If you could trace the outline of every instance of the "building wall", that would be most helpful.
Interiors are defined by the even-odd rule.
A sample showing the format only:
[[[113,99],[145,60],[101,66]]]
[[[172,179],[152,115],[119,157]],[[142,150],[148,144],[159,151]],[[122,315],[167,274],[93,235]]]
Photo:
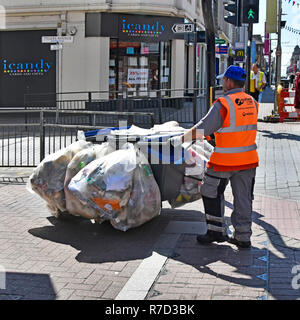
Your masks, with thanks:
[[[99,0],[95,1],[89,0],[12,0],[2,0],[1,5],[5,7],[8,14],[18,14],[38,12],[58,12],[71,10],[88,11],[97,10],[127,12],[139,12],[171,15],[176,16],[182,16],[188,18],[188,19],[201,18],[196,16],[196,11],[200,6],[200,0],[137,0],[133,1],[127,0]]]
[[[63,49],[57,52],[57,92],[80,91],[106,91],[109,87],[109,38],[101,37],[85,38],[85,11],[101,11],[120,12],[144,14],[176,16],[192,20],[197,19],[200,29],[204,27],[201,6],[201,0],[138,0],[134,1],[124,0],[24,0],[2,0],[1,4],[6,9],[6,30],[56,29],[58,35],[70,34],[70,30],[75,27],[77,31],[74,37],[74,42],[63,44]],[[173,40],[171,73],[172,80],[171,85],[172,89],[180,89],[184,87],[184,44],[184,40]],[[191,78],[188,86],[193,87],[193,82]],[[195,67],[191,64],[190,71]]]

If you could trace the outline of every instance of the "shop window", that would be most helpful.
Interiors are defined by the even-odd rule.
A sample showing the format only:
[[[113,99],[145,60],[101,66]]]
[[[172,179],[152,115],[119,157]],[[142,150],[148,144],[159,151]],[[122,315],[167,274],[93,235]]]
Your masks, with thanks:
[[[171,62],[171,42],[161,42],[160,51],[160,57],[161,55],[160,64],[160,79],[161,77],[160,84],[160,88],[163,89],[170,89],[171,85],[171,68],[170,70]],[[162,91],[162,95],[165,96],[170,96],[170,91]]]
[[[126,97],[156,97],[159,89],[170,89],[170,43],[168,42],[155,43],[139,42],[122,42],[115,39],[111,39],[110,44],[110,58],[109,79],[110,97],[113,98],[120,94],[124,95],[126,93]]]

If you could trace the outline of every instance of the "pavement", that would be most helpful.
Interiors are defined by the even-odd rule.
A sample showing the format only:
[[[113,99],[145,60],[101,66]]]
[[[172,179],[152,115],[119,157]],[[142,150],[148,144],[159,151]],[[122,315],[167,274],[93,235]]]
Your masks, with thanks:
[[[206,227],[202,200],[187,205],[175,210],[164,202],[161,215],[140,227],[123,232],[115,229],[107,222],[99,225],[77,217],[67,216],[57,219],[51,216],[42,199],[26,190],[26,178],[33,168],[9,168],[0,170],[0,300],[150,300],[300,300],[300,142],[300,124],[294,123],[278,124],[259,122],[257,140],[260,162],[257,172],[253,207],[252,248],[241,250],[230,244],[226,243],[201,246],[196,241],[196,234],[205,233]],[[226,205],[226,221],[231,230],[230,217],[233,201],[229,185],[225,193]],[[259,118],[271,113],[272,104],[261,103]],[[5,270],[5,284],[1,276],[1,270]]]

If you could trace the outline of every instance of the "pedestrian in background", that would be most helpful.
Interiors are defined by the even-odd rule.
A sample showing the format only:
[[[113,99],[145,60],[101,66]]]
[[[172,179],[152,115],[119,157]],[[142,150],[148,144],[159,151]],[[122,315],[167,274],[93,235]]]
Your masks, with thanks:
[[[262,92],[267,83],[265,74],[263,73],[265,72],[260,71],[259,68],[258,64],[253,64],[252,66],[252,70],[250,74],[250,95],[258,102],[260,102]]]
[[[206,244],[214,242],[230,242],[241,248],[249,248],[251,244],[250,238],[252,233],[251,229],[252,221],[252,199],[255,175],[258,164],[258,157],[256,144],[258,105],[254,98],[244,92],[244,87],[246,79],[246,72],[243,68],[236,66],[230,66],[223,76],[223,82],[224,96],[217,99],[206,116],[185,134],[181,136],[171,138],[171,143],[178,147],[181,143],[204,138],[202,133],[207,137],[214,133],[216,146],[208,162],[201,188],[201,192],[204,205],[207,228],[207,234],[197,236],[197,241],[201,244]],[[225,205],[224,192],[229,180],[232,188],[234,208],[231,217],[231,221],[234,228],[234,237],[228,237],[224,218]]]

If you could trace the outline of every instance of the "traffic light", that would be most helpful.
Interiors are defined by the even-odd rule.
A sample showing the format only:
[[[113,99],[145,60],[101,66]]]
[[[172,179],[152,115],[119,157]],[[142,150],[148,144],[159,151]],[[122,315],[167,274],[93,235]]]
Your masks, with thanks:
[[[245,23],[249,24],[250,23],[258,23],[259,21],[259,0],[243,0],[242,7],[242,22]]]
[[[224,15],[224,20],[227,22],[236,26],[241,26],[240,16],[241,14],[241,9],[240,2],[243,0],[233,0],[228,3],[224,5],[224,9],[234,14],[232,15],[233,14],[225,16]]]

